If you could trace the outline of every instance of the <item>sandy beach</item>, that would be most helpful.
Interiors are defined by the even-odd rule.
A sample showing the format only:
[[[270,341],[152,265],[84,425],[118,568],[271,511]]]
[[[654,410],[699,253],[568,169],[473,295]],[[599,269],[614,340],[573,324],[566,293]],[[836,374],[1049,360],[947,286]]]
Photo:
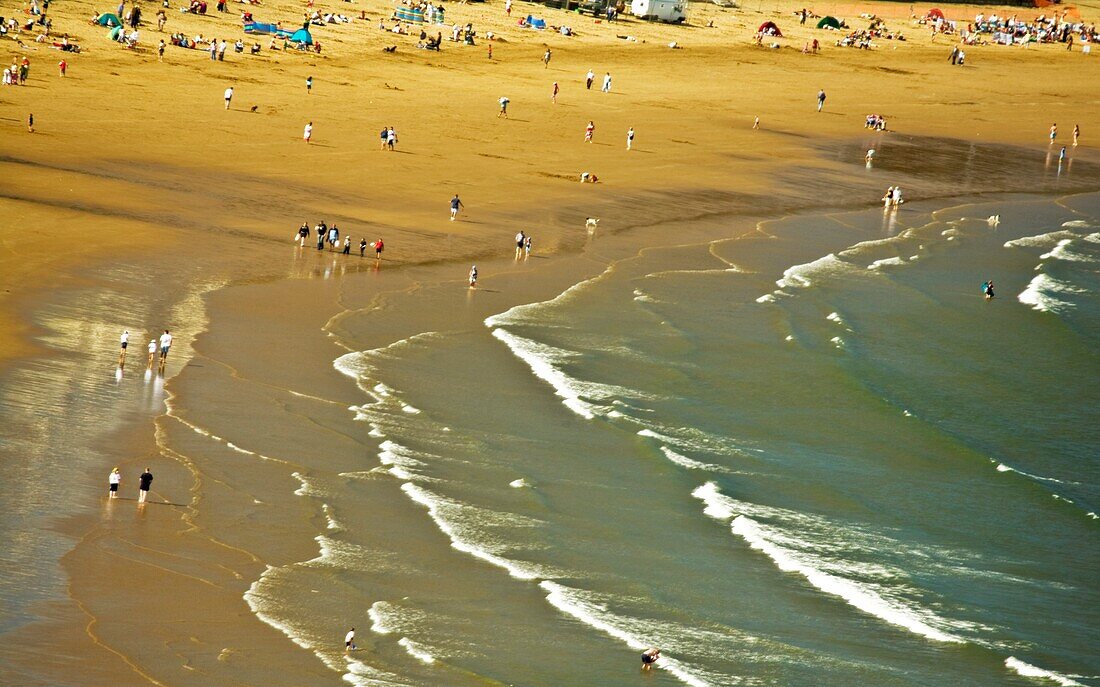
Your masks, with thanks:
[[[447,4],[447,25],[473,23],[476,46],[444,41],[440,52],[416,49],[417,37],[378,30],[394,7],[374,0],[316,7],[352,17],[352,22],[311,27],[321,53],[268,49],[268,37],[243,34],[240,13],[292,27],[301,21],[302,3],[267,0],[199,16],[168,8],[165,33],[156,32],[155,5],[147,5],[136,49],[114,43],[89,18],[115,8],[81,2],[51,4],[52,33],[80,44],[81,53],[61,53],[27,32],[0,39],[8,57],[31,59],[27,85],[0,88],[0,217],[0,455],[12,471],[0,496],[0,544],[10,551],[0,614],[0,683],[16,685],[340,684],[351,673],[364,684],[508,684],[516,677],[463,660],[401,663],[417,653],[370,640],[364,612],[358,629],[365,672],[264,614],[267,576],[318,557],[319,531],[337,530],[328,511],[300,497],[314,489],[345,496],[348,521],[371,523],[359,548],[397,553],[376,556],[379,590],[395,569],[408,576],[401,594],[468,598],[485,561],[439,553],[423,528],[423,508],[364,474],[379,437],[348,419],[364,394],[332,360],[427,332],[468,331],[515,305],[548,299],[643,252],[742,236],[746,257],[767,237],[760,222],[792,215],[873,208],[888,185],[901,184],[909,202],[948,205],[1025,193],[1074,194],[1100,188],[1100,158],[1094,145],[1100,57],[1063,45],[967,45],[965,66],[950,64],[951,36],[932,37],[918,21],[933,4],[826,4],[811,8],[861,29],[872,12],[907,40],[876,39],[871,51],[833,45],[844,34],[799,25],[796,2],[750,3],[735,9],[692,2],[684,27],[622,19],[613,23],[528,3]],[[170,44],[159,61],[156,42],[174,32],[261,43],[259,55],[229,51],[223,61]],[[352,239],[351,256],[292,242],[297,226],[324,221]],[[164,376],[146,370],[145,345],[167,327],[176,337]],[[333,643],[346,631],[341,598],[295,581],[332,620]],[[1038,16],[1044,9],[950,5],[943,12],[964,24],[979,12]],[[137,475],[148,465],[156,476],[148,506],[136,506]],[[521,229],[535,239],[532,260],[513,261],[513,235]],[[573,30],[571,36],[517,26],[528,13]],[[105,477],[118,464],[124,475],[121,500],[107,501]],[[573,676],[549,667],[527,683],[566,684]],[[383,259],[359,258],[359,241],[385,240]],[[1064,166],[1056,157],[1077,123],[1084,131]],[[785,35],[755,44],[756,26],[770,19]],[[126,368],[115,370],[119,333],[132,333]],[[887,118],[888,132],[870,132],[862,124],[871,112]],[[1078,3],[1070,14],[1092,24],[1100,7]],[[396,128],[396,150],[380,150],[378,130]],[[456,222],[448,221],[448,200],[457,193],[465,205]],[[466,288],[466,271],[476,262],[482,278],[475,293]],[[359,594],[358,580],[334,581],[341,593]],[[311,487],[311,474],[346,479]],[[508,118],[497,117],[500,97],[509,98]],[[599,89],[605,72],[614,76],[610,93]],[[494,587],[502,599],[529,593]],[[599,661],[599,645],[576,661]],[[873,167],[863,163],[867,148],[878,150]],[[802,51],[815,38],[821,53]],[[829,95],[818,113],[818,89]],[[586,171],[600,183],[578,183]]]

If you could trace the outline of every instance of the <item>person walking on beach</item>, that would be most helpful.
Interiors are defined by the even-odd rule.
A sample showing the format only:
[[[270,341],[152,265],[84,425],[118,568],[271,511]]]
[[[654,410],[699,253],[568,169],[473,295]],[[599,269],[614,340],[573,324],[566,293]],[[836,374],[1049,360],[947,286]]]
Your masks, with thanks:
[[[524,257],[525,259],[529,258],[532,246],[532,237],[528,235],[525,237],[523,246],[524,250]]]
[[[524,232],[521,229],[515,236],[515,241],[516,245],[515,252],[515,258],[518,259],[522,253],[526,237]]]
[[[464,206],[457,193],[456,193],[450,202],[450,221],[455,221],[459,210],[464,207]]]
[[[158,56],[158,61],[163,61],[163,58],[166,47],[166,44],[163,39],[161,39],[158,46],[157,50]]]
[[[299,247],[304,247],[305,240],[309,238],[310,232],[308,225],[308,223],[304,222],[299,228],[297,234],[299,243]]]
[[[234,88],[231,86],[226,89],[224,93],[225,109],[229,110],[234,91]]]
[[[505,5],[505,14],[510,17],[511,12],[513,3],[512,0],[506,0]]]
[[[124,368],[128,344],[128,341],[130,334],[128,330],[125,330],[121,335],[120,340],[121,346],[118,363],[118,368]]]
[[[381,259],[384,248],[384,243],[381,237],[376,240],[373,245],[375,250],[376,256],[376,261],[380,261]]]
[[[360,258],[365,257],[365,251],[368,245],[365,237],[362,237],[359,246],[360,254]]]
[[[1080,131],[1079,125],[1075,124],[1072,135],[1072,147],[1078,147],[1078,142]]]
[[[510,101],[507,97],[502,97],[499,99],[500,109],[498,113],[498,118],[502,117],[507,119],[507,108]]]
[[[1050,127],[1049,136],[1049,142],[1052,146],[1057,137],[1057,124],[1055,123]]]
[[[470,270],[468,280],[469,278],[469,288],[475,288],[476,286],[478,277],[478,273],[477,266],[473,265]]]
[[[29,113],[28,118],[28,133],[34,133],[34,117],[33,113]]]
[[[313,76],[308,76],[306,80],[307,95],[311,94],[313,82]]]
[[[305,125],[303,133],[303,140],[308,144],[311,139],[313,126],[311,121]]]
[[[586,90],[590,90],[594,80],[594,73],[591,69],[587,71],[586,77]]]
[[[544,62],[544,69],[548,67],[549,61],[551,60],[552,54],[551,50],[548,46],[541,60]]]
[[[334,250],[339,243],[339,236],[340,234],[337,226],[334,224],[328,231],[328,239],[330,250]]]
[[[819,89],[819,92],[817,96],[817,110],[818,112],[822,111],[827,96],[823,89]]]
[[[759,127],[760,123],[760,119],[758,115],[754,117],[754,122],[752,128],[753,129],[755,130],[761,128]]]
[[[149,491],[154,477],[147,466],[139,478],[139,492],[138,503],[145,503]]]
[[[317,239],[316,244],[316,248],[319,252],[323,250],[326,238],[326,233],[322,225],[318,224],[315,228]]]
[[[628,130],[626,138],[626,148],[629,152],[632,148],[632,144],[634,139],[635,134],[634,130],[631,126]]]
[[[554,82],[552,88],[552,104],[556,104],[557,100],[557,96],[559,91],[559,86],[558,82]]]
[[[612,78],[609,72],[607,72],[604,77],[602,86],[601,91],[605,93],[610,93],[611,89]]]
[[[1059,153],[1059,166],[1063,163],[1066,157],[1066,147],[1062,146]]]
[[[60,77],[65,77],[67,68],[67,62],[63,59],[58,62],[59,74]]]
[[[652,666],[660,657],[660,649],[655,647],[648,649],[641,654],[642,665],[642,669],[646,671],[650,670]]]
[[[156,339],[151,339],[148,346],[148,360],[147,367],[151,370],[155,361],[158,348]]]
[[[121,475],[118,467],[115,467],[109,475],[109,499],[116,499],[121,479]]]
[[[388,137],[388,127],[383,127],[380,132],[380,144],[383,151],[387,149]]]
[[[357,649],[357,647],[354,642],[355,634],[355,628],[351,626],[351,629],[346,633],[345,640],[345,653]]]
[[[387,146],[390,151],[394,151],[397,140],[396,133],[394,127],[389,126],[387,130]]]
[[[350,235],[346,235],[344,240],[343,249],[342,251],[343,255],[350,255],[351,243]]]
[[[586,127],[585,132],[584,143],[591,143],[594,132],[594,122],[590,120]]]
[[[903,201],[902,199],[900,185],[894,187],[891,196],[891,203],[894,207],[900,205]]]
[[[956,65],[958,57],[960,51],[958,45],[953,46],[949,59],[952,65]]]
[[[162,368],[164,367],[170,348],[172,344],[173,338],[168,329],[166,329],[160,338],[160,363]]]

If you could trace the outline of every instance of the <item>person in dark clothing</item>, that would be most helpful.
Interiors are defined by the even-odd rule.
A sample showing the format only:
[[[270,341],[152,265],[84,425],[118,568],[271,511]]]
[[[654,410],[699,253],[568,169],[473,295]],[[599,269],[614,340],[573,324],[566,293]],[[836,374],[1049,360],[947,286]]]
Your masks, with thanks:
[[[145,503],[147,495],[150,489],[153,476],[148,467],[146,467],[144,472],[140,475],[139,482],[139,494],[138,503]]]

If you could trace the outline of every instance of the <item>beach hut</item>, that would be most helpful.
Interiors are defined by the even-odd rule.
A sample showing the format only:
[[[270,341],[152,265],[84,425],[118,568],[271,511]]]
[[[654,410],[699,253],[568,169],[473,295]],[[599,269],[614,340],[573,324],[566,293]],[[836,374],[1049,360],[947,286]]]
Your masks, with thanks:
[[[123,25],[122,23],[116,15],[112,13],[102,13],[95,19],[96,23],[102,26],[114,27]]]
[[[816,24],[818,29],[827,28],[838,30],[841,28],[841,22],[833,16],[825,16]]]
[[[758,32],[767,35],[782,37],[782,34],[778,26],[773,21],[767,21],[758,26]]]
[[[926,16],[926,20],[942,20],[945,18],[943,13],[939,8],[934,8],[929,10]]]
[[[682,22],[686,19],[685,2],[681,0],[631,0],[631,12],[636,17],[649,20],[655,20],[674,23]]]
[[[426,22],[424,11],[419,8],[413,8],[401,6],[396,8],[395,13],[395,17],[397,20],[415,24],[422,24]]]

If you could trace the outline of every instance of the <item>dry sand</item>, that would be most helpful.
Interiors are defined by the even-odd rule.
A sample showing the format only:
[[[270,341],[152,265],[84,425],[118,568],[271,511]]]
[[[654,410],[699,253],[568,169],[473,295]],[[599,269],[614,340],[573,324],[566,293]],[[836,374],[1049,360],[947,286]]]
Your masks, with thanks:
[[[866,113],[882,113],[897,134],[1018,146],[1044,152],[1049,124],[1057,120],[1065,141],[1076,122],[1085,130],[1079,158],[1097,159],[1091,147],[1100,88],[1097,59],[1060,46],[968,48],[966,67],[951,67],[946,36],[930,44],[928,32],[908,18],[933,6],[878,3],[812,6],[861,27],[857,12],[877,12],[910,40],[878,42],[873,52],[832,46],[839,34],[798,26],[793,2],[753,3],[736,11],[692,3],[689,27],[605,22],[519,2],[508,20],[500,3],[447,6],[449,20],[498,34],[490,61],[484,39],[474,48],[444,41],[442,53],[415,50],[416,38],[380,32],[375,25],[391,4],[373,1],[322,6],[357,17],[355,23],[314,28],[322,54],[268,52],[265,37],[261,56],[228,54],[225,62],[211,62],[206,52],[169,46],[163,63],[156,61],[156,28],[145,26],[139,50],[123,50],[87,19],[114,7],[56,2],[50,9],[56,35],[68,33],[85,51],[67,55],[32,42],[0,41],[8,56],[31,57],[30,84],[0,91],[0,373],[55,354],[36,315],[39,303],[60,289],[99,289],[96,275],[115,263],[130,265],[134,296],[152,303],[134,343],[171,321],[182,334],[170,375],[187,355],[187,339],[204,326],[200,294],[230,283],[313,276],[323,267],[311,250],[288,258],[290,237],[300,223],[325,219],[354,236],[387,241],[383,270],[439,261],[461,281],[470,260],[510,256],[512,235],[521,227],[537,237],[540,254],[577,252],[584,243],[584,217],[602,217],[601,231],[615,232],[666,220],[732,211],[762,214],[773,208],[877,201],[875,182],[840,182],[837,171],[860,163]],[[42,620],[0,640],[0,657],[22,684],[313,684],[338,677],[251,614],[240,596],[268,562],[311,556],[293,545],[242,548],[210,533],[238,516],[214,479],[201,480],[183,463],[160,462],[156,498],[189,507],[150,505],[145,519],[108,527],[59,505],[52,526],[80,544],[64,560],[69,598],[36,609]],[[301,4],[272,0],[199,17],[170,10],[167,30],[235,39],[241,35],[239,13],[248,6],[259,20],[295,24]],[[108,444],[132,474],[157,455],[151,412],[113,429]],[[89,364],[113,366],[118,331],[70,332]],[[297,317],[287,337],[317,337],[327,312],[312,314],[289,280],[280,298]],[[515,19],[528,13],[574,28],[575,37],[518,28]],[[755,26],[772,18],[786,31],[777,50],[752,45]],[[279,308],[242,314],[239,340],[282,317]],[[388,124],[398,129],[397,153],[379,151],[378,130]],[[567,285],[574,272],[543,270],[536,280],[546,288]],[[821,170],[820,187],[791,186],[792,170]],[[467,207],[459,222],[447,222],[447,201],[457,191]],[[951,181],[929,173],[925,191],[949,196]],[[81,478],[97,486],[111,466],[95,465]],[[326,384],[335,399],[351,393],[335,374]],[[824,44],[821,55],[803,55],[800,48],[815,36]],[[951,5],[948,18],[971,18],[978,9]],[[237,89],[230,112],[224,110],[221,92],[230,84]],[[289,492],[284,475],[271,472],[272,492]],[[495,117],[500,96],[511,98],[508,120]],[[829,92],[824,114],[814,112],[818,87]],[[602,73],[614,75],[611,94],[598,92]],[[584,170],[600,175],[598,186],[577,183]],[[597,124],[594,144],[582,143],[587,121]],[[635,151],[625,151],[626,128],[636,129]],[[314,122],[313,143],[300,140],[306,121]],[[582,77],[591,67],[598,83],[586,92]],[[548,69],[540,61],[546,45],[555,52]],[[338,270],[371,269],[356,258]],[[55,65],[64,56],[70,72],[61,79]],[[1100,15],[1095,7],[1078,6],[1087,20]],[[262,528],[245,527],[236,536],[262,535]],[[562,88],[555,106],[549,100],[554,81]],[[35,115],[36,133],[25,131],[29,112]],[[1000,9],[1029,18],[1038,10]]]

